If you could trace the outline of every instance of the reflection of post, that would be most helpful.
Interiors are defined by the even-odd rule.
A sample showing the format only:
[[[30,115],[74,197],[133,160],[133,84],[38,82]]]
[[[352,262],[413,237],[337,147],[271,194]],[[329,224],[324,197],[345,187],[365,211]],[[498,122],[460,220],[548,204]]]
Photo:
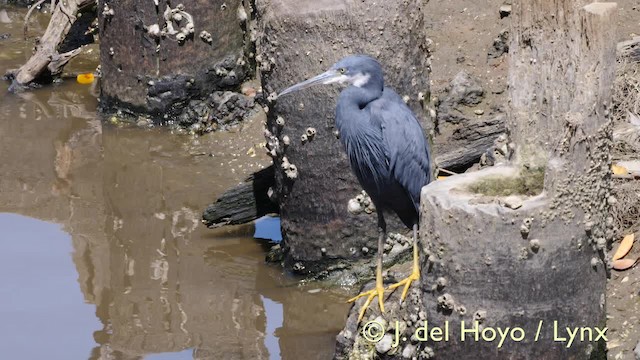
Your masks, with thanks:
[[[340,329],[336,326],[342,324],[350,306],[345,301],[348,293],[340,294],[335,292],[319,291],[306,292],[299,289],[293,290],[280,288],[262,288],[261,293],[267,298],[282,305],[282,328],[277,329],[276,335],[279,339],[280,351],[283,360],[312,359],[327,359],[331,357],[334,351],[336,335]],[[261,271],[256,274],[256,284],[280,284],[283,279],[273,280],[272,276],[282,277],[280,271]],[[298,283],[289,285],[298,288]]]
[[[335,336],[340,330],[337,325],[342,324],[349,305],[345,303],[344,298],[335,295],[321,294],[313,294],[297,291],[295,292],[287,292],[287,299],[282,299],[283,311],[283,328],[276,333],[279,339],[283,360],[308,359],[327,359],[333,353],[335,346]],[[319,300],[324,296],[331,296],[331,300]]]
[[[101,253],[105,245],[103,227],[101,156],[100,125],[91,106],[96,101],[87,94],[60,90],[49,94],[48,98],[41,98],[44,93],[27,92],[18,95],[26,102],[23,107],[0,105],[9,112],[6,118],[16,118],[26,115],[18,121],[4,121],[0,123],[0,173],[9,175],[0,178],[0,211],[13,212],[40,219],[60,223],[72,237],[74,249],[73,259],[79,273],[79,282],[87,301],[95,302],[93,288],[108,281],[108,274],[95,274],[92,269],[92,262],[96,260],[95,255]],[[19,109],[27,114],[12,114]]]
[[[103,138],[105,165],[105,195],[107,206],[107,231],[109,239],[109,270],[111,274],[109,316],[112,333],[108,341],[112,349],[131,356],[149,353],[180,351],[189,348],[196,348],[199,359],[209,355],[234,354],[244,358],[264,358],[267,352],[264,346],[264,318],[261,300],[255,289],[253,274],[256,263],[252,260],[239,259],[235,261],[210,261],[207,248],[212,245],[201,238],[198,232],[207,230],[199,226],[199,194],[182,185],[185,178],[194,179],[201,169],[188,161],[181,162],[173,160],[166,164],[152,153],[169,144],[134,130],[105,131]]]
[[[101,129],[91,105],[95,100],[78,92],[66,92],[60,89],[43,100],[41,92],[20,93],[20,97],[27,103],[20,109],[28,113],[18,121],[0,121],[0,173],[10,175],[0,178],[0,212],[12,212],[62,224],[65,230],[71,235],[73,247],[72,257],[78,273],[78,283],[86,301],[98,305],[96,315],[107,327],[108,319],[101,304],[108,304],[110,276],[109,263],[109,247],[105,238],[102,177]],[[7,106],[8,118],[18,118],[20,114],[11,114],[19,107]],[[95,349],[92,358],[98,359],[101,349]],[[96,341],[105,338],[96,332]]]
[[[0,211],[16,212],[31,217],[65,224],[71,213],[70,204],[73,200],[69,187],[73,185],[67,175],[83,165],[92,166],[93,156],[99,155],[99,144],[78,141],[85,138],[83,134],[90,134],[96,131],[90,122],[85,121],[88,114],[92,114],[85,104],[96,101],[87,96],[61,90],[47,98],[42,98],[42,93],[26,93],[20,94],[25,103],[22,107],[10,103],[12,97],[5,97],[0,100],[0,107],[4,108],[6,119],[15,119],[19,121],[4,121],[0,123],[0,173],[8,175],[0,177]],[[90,151],[84,154],[80,149]]]

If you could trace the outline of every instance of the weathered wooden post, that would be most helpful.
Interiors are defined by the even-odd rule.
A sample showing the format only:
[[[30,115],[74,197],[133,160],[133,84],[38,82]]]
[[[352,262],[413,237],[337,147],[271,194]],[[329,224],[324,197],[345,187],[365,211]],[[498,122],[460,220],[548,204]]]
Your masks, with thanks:
[[[180,2],[127,0],[123,1],[100,0],[98,5],[101,42],[100,46],[102,71],[101,96],[103,109],[122,108],[137,113],[148,114],[152,117],[176,120],[186,126],[192,123],[207,122],[206,118],[212,111],[208,99],[213,92],[226,90],[239,91],[241,82],[252,75],[252,44],[249,40],[250,6],[241,0],[229,0],[203,1],[185,0]]]
[[[421,243],[428,255],[423,258],[422,296],[429,326],[443,326],[447,321],[452,334],[449,341],[430,341],[426,343],[438,359],[472,356],[479,358],[563,359],[603,358],[604,342],[599,333],[605,326],[605,286],[608,263],[603,250],[614,235],[613,222],[609,215],[610,197],[611,98],[615,61],[615,3],[593,3],[577,0],[520,0],[513,3],[510,55],[510,112],[508,128],[515,150],[515,160],[512,166],[500,166],[434,183],[424,188],[422,195]],[[483,330],[517,328],[523,331],[508,336],[502,345],[483,337]],[[463,337],[461,326],[472,330],[479,323],[480,338],[476,341],[471,330]],[[568,329],[578,328],[578,337],[570,344]]]
[[[331,267],[335,269],[349,267],[352,260],[374,254],[376,247],[375,215],[364,212],[352,213],[347,210],[348,201],[360,194],[361,190],[351,172],[334,127],[334,118],[337,89],[329,87],[319,87],[294,94],[270,103],[266,137],[276,165],[276,182],[274,193],[279,202],[286,254],[284,263],[298,272],[317,273]],[[324,1],[269,0],[257,2],[258,29],[261,34],[257,44],[257,63],[265,93],[272,94],[304,79],[324,71],[344,55],[362,53],[376,57],[383,65],[386,81],[408,100],[428,128],[422,102],[429,94],[428,44],[423,28],[423,11],[421,7],[426,1],[393,1],[329,0]]]
[[[599,359],[604,356],[605,298],[605,287],[608,264],[604,249],[615,233],[608,209],[614,200],[611,195],[609,150],[612,142],[610,109],[615,60],[615,3],[587,3],[581,0],[520,0],[513,3],[510,55],[510,113],[507,123],[511,141],[503,153],[515,152],[512,164],[493,167],[431,183],[422,190],[420,240],[422,252],[420,289],[414,288],[403,306],[394,305],[395,295],[385,303],[389,309],[380,322],[385,330],[377,336],[378,328],[357,327],[357,309],[352,309],[346,327],[338,337],[337,358],[356,358],[376,352],[385,358],[411,357],[445,359],[465,358],[518,359]],[[373,311],[361,325],[379,316]],[[433,327],[441,328],[442,336],[432,332]],[[579,335],[570,342],[569,330]],[[506,335],[502,343],[499,331]]]

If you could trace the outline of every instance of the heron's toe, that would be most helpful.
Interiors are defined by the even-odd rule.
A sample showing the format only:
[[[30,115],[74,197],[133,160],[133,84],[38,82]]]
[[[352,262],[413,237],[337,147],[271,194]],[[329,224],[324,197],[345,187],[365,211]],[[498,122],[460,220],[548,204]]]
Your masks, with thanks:
[[[413,282],[419,280],[420,275],[419,272],[414,270],[407,278],[406,278],[396,283],[389,286],[387,290],[391,290],[392,291],[399,287],[404,286],[400,302],[404,301],[407,295],[409,288],[412,283]]]
[[[385,290],[383,286],[376,286],[374,289],[361,293],[354,297],[348,300],[348,302],[353,302],[357,300],[362,297],[368,297],[362,306],[361,306],[358,318],[359,323],[362,319],[367,309],[370,305],[375,297],[377,296],[380,309],[381,312],[384,313],[384,292]]]

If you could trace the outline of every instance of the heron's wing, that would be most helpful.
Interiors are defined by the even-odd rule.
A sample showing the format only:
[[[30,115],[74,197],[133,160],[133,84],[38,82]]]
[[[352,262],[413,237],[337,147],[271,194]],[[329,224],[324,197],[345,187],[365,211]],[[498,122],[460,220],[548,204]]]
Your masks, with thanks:
[[[385,93],[371,108],[372,122],[378,123],[381,129],[384,151],[389,163],[389,170],[390,176],[400,183],[411,197],[415,207],[418,211],[420,200],[420,192],[422,187],[431,181],[431,156],[429,146],[421,126],[412,111],[396,93],[385,88]]]

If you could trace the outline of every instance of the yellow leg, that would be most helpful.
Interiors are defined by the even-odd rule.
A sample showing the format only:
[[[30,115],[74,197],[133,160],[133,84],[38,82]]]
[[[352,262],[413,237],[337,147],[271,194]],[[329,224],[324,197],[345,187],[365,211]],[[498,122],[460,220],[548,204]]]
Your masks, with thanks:
[[[390,286],[389,286],[388,290],[394,290],[399,287],[405,285],[401,296],[401,302],[403,302],[407,296],[408,290],[412,282],[418,280],[420,276],[419,261],[418,249],[417,242],[417,225],[414,225],[413,232],[413,260],[412,273],[406,278]]]
[[[362,297],[367,296],[367,299],[361,308],[359,313],[358,322],[362,320],[366,311],[373,299],[377,296],[380,310],[384,314],[384,303],[383,299],[384,293],[384,289],[382,277],[382,261],[384,241],[386,237],[386,225],[383,218],[379,214],[379,227],[378,250],[377,258],[376,281],[376,287],[373,289],[362,293],[348,300],[348,302],[353,302]]]
[[[365,302],[362,306],[359,313],[358,322],[362,320],[367,309],[371,303],[373,299],[377,296],[380,309],[381,312],[384,313],[384,303],[383,299],[384,293],[384,287],[382,281],[382,276],[381,261],[379,261],[376,272],[376,287],[373,289],[362,293],[348,300],[348,302],[353,302],[362,297],[367,296],[367,300]]]

